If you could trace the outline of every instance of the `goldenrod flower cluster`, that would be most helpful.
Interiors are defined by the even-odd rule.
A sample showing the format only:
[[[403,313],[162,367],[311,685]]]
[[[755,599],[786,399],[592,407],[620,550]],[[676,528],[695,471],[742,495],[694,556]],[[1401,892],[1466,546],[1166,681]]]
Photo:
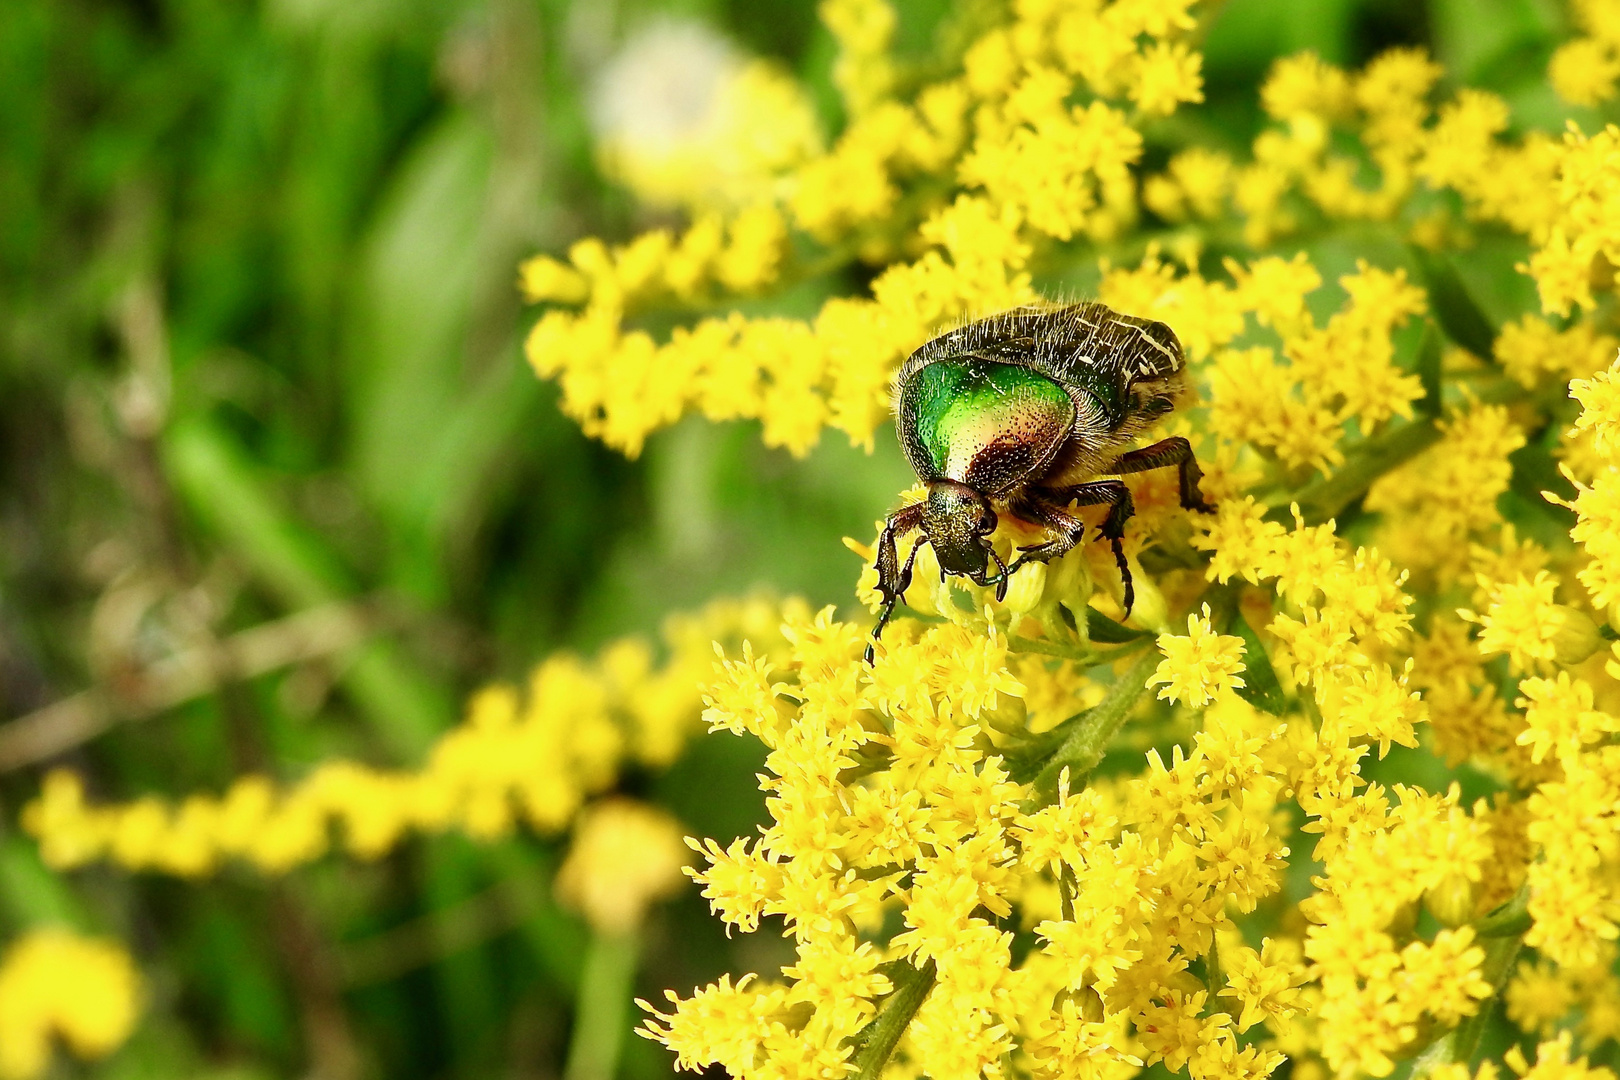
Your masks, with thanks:
[[[788,621],[786,659],[745,645],[721,662],[707,696],[709,725],[763,741],[770,824],[756,837],[694,842],[707,864],[691,871],[720,918],[739,932],[781,927],[796,953],[782,969],[726,978],[654,1008],[643,1030],[691,1070],[718,1064],[734,1077],[1125,1077],[1154,1064],[1195,1077],[1266,1076],[1288,1059],[1298,1076],[1387,1076],[1407,1062],[1448,1077],[1613,1077],[1581,1057],[1620,1037],[1620,653],[1611,652],[1620,584],[1620,388],[1611,297],[1620,247],[1620,130],[1522,131],[1506,101],[1480,88],[1439,94],[1444,71],[1419,49],[1395,49],[1350,72],[1307,54],[1280,61],[1258,94],[1269,122],[1244,156],[1186,144],[1152,172],[1142,162],[1154,120],[1202,100],[1197,6],[1189,0],[1021,0],[930,81],[901,92],[880,0],[828,5],[851,122],[826,150],[785,177],[776,200],[609,249],[594,240],[526,267],[531,298],[549,302],[527,345],[530,359],[589,432],[630,453],[684,413],[758,420],[765,443],[806,453],[829,427],[870,446],[900,360],[945,324],[1038,300],[1035,280],[1095,258],[1100,301],[1171,325],[1190,358],[1203,403],[1170,421],[1197,448],[1214,514],[1189,517],[1168,476],[1129,477],[1137,510],[1123,542],[1138,597],[1130,613],[1104,544],[1019,570],[1004,595],[945,576],[924,546],[902,617],[863,664],[866,627],[825,612]],[[1492,327],[1445,256],[1483,231],[1518,236],[1542,308]],[[828,299],[814,319],[747,318],[727,308],[726,291],[757,292],[860,259],[875,267],[868,295]],[[1576,5],[1584,35],[1553,59],[1554,85],[1576,103],[1613,95],[1620,21],[1595,1]],[[1546,498],[1515,484],[1514,454],[1554,446],[1575,492],[1572,531]],[[1423,788],[1375,779],[1395,747],[1460,767],[1494,794],[1466,801],[1457,782]],[[1469,1069],[1496,1003],[1541,1047]],[[1299,247],[1331,230],[1358,259],[1331,272]],[[653,306],[691,311],[689,323],[658,339],[636,321]],[[1005,517],[992,541],[1005,559],[1040,531]],[[857,594],[876,609],[870,566]]]
[[[902,357],[942,321],[1032,300],[1028,263],[1036,246],[1080,236],[1116,237],[1136,219],[1132,167],[1143,147],[1129,114],[1167,114],[1181,102],[1201,100],[1200,58],[1179,38],[1193,26],[1186,0],[1090,5],[1024,4],[1016,24],[990,32],[967,51],[956,76],[918,88],[909,103],[891,95],[892,65],[883,53],[895,15],[883,0],[844,0],[824,5],[824,15],[844,48],[837,69],[853,119],[836,141],[785,177],[780,198],[697,220],[682,236],[655,230],[611,250],[593,239],[574,246],[566,264],[543,255],[525,266],[522,279],[529,298],[562,304],[542,316],[528,340],[528,357],[541,375],[559,379],[565,410],[608,444],[635,455],[648,434],[694,409],[713,419],[759,418],[767,444],[805,453],[829,425],[867,446],[887,410],[888,375]],[[791,242],[790,227],[823,245],[883,261],[907,247],[922,247],[921,256],[892,266],[875,281],[871,299],[835,298],[810,322],[711,315],[659,342],[625,320],[652,305],[703,304],[726,292],[754,292],[807,269]],[[1078,80],[1095,86],[1101,96],[1083,106],[1068,102]],[[938,177],[955,175],[962,191],[954,196],[938,193]]]
[[[23,826],[39,839],[45,861],[62,870],[105,858],[131,869],[195,877],[215,872],[225,860],[239,859],[265,873],[281,873],[337,850],[362,859],[378,859],[411,833],[458,829],[478,840],[504,836],[520,822],[546,834],[566,829],[588,797],[611,787],[626,761],[661,768],[676,758],[702,710],[698,684],[707,674],[717,640],[781,641],[777,629],[782,617],[804,605],[757,599],[717,601],[695,615],[672,617],[663,630],[664,661],[658,664],[650,643],[634,637],[613,643],[591,662],[569,654],[553,655],[534,669],[524,694],[509,686],[489,687],[471,698],[466,721],[440,738],[418,772],[385,770],[347,761],[326,761],[291,786],[279,787],[267,776],[243,776],[223,796],[193,795],[176,804],[151,796],[127,804],[97,805],[87,800],[81,779],[66,770],[48,774],[40,797],[23,810]]]
[[[86,938],[57,927],[31,931],[11,943],[0,957],[0,1079],[27,1080],[44,1075],[50,1064],[53,1042],[58,1038],[81,1059],[102,1058],[123,1043],[134,1027],[141,999],[140,981],[131,958],[120,946],[103,940]]]

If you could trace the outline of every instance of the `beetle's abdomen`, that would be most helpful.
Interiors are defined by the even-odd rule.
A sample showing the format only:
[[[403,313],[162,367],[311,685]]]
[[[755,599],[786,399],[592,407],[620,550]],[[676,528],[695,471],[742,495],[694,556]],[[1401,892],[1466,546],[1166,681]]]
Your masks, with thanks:
[[[953,479],[988,494],[1018,483],[1051,460],[1072,429],[1076,410],[1067,392],[1054,381],[1026,367],[972,358],[939,359],[915,372],[900,391],[899,409],[906,422],[902,427],[905,452],[921,479]]]

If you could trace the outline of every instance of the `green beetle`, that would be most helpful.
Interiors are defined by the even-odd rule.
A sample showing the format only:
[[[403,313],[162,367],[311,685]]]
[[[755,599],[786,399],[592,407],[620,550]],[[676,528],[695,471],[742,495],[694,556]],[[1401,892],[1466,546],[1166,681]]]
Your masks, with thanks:
[[[1131,439],[1178,406],[1188,388],[1182,349],[1176,335],[1164,323],[1117,313],[1101,303],[1086,303],[1026,306],[962,326],[928,341],[908,358],[897,376],[894,403],[898,436],[907,459],[929,490],[926,499],[891,513],[879,538],[876,566],[883,607],[872,637],[875,642],[909,585],[918,548],[931,543],[943,574],[965,576],[980,586],[996,585],[1003,599],[1009,576],[1025,563],[1059,558],[1081,542],[1086,526],[1068,510],[1072,505],[1109,505],[1100,533],[1110,543],[1122,576],[1126,613],[1134,603],[1134,586],[1120,540],[1134,508],[1130,491],[1120,479],[1094,478],[1179,466],[1180,500],[1185,508],[1208,512],[1199,489],[1201,472],[1185,437],[1166,438],[1147,447],[1124,451]],[[989,543],[1001,512],[1047,528],[1052,540],[1023,548],[1009,568]],[[921,535],[902,566],[897,557],[896,539],[920,528]]]

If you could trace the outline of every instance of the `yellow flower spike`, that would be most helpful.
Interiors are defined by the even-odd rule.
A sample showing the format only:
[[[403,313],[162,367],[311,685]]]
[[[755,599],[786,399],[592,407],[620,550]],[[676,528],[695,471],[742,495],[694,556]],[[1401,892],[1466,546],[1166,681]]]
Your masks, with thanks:
[[[610,785],[626,760],[668,761],[703,721],[758,733],[768,741],[779,738],[786,705],[778,702],[771,667],[788,659],[784,623],[814,634],[815,615],[801,601],[715,600],[706,609],[668,619],[663,635],[669,656],[662,666],[652,667],[645,643],[633,638],[609,646],[595,663],[558,655],[535,668],[526,698],[511,687],[491,687],[472,696],[465,722],[442,736],[417,771],[383,770],[339,760],[322,763],[300,782],[281,788],[262,776],[240,777],[222,797],[190,796],[176,805],[150,797],[125,805],[89,806],[78,778],[60,770],[47,775],[39,798],[24,807],[22,821],[51,865],[65,868],[107,858],[133,869],[192,877],[214,872],[230,860],[243,860],[265,874],[281,874],[320,857],[334,846],[359,859],[376,859],[414,834],[456,828],[482,841],[500,837],[520,823],[550,834],[565,829],[590,793]],[[705,701],[697,684],[713,671],[715,641],[748,639],[743,662],[732,662]]]

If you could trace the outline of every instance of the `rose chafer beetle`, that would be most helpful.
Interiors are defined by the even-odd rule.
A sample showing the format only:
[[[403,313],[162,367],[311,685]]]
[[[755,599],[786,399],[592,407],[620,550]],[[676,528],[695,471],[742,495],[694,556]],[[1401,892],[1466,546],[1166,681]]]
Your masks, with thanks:
[[[883,606],[872,637],[875,642],[910,583],[917,552],[924,542],[932,545],[943,574],[965,576],[980,586],[997,585],[997,600],[1004,598],[1008,577],[1026,563],[1056,559],[1082,542],[1086,524],[1069,510],[1076,505],[1109,505],[1099,535],[1110,543],[1122,577],[1126,614],[1134,603],[1134,586],[1121,541],[1134,507],[1130,491],[1121,479],[1096,478],[1178,466],[1182,507],[1208,512],[1199,489],[1201,473],[1187,439],[1172,436],[1140,449],[1124,450],[1134,437],[1173,410],[1189,390],[1182,350],[1176,335],[1164,323],[1120,314],[1098,302],[1025,306],[954,329],[925,343],[908,358],[897,376],[894,403],[898,437],[909,463],[928,489],[926,499],[891,513],[879,538],[876,565]],[[1009,568],[988,539],[1003,513],[1045,528],[1052,539],[1022,548]],[[915,530],[922,532],[902,566],[897,555],[896,540]]]

